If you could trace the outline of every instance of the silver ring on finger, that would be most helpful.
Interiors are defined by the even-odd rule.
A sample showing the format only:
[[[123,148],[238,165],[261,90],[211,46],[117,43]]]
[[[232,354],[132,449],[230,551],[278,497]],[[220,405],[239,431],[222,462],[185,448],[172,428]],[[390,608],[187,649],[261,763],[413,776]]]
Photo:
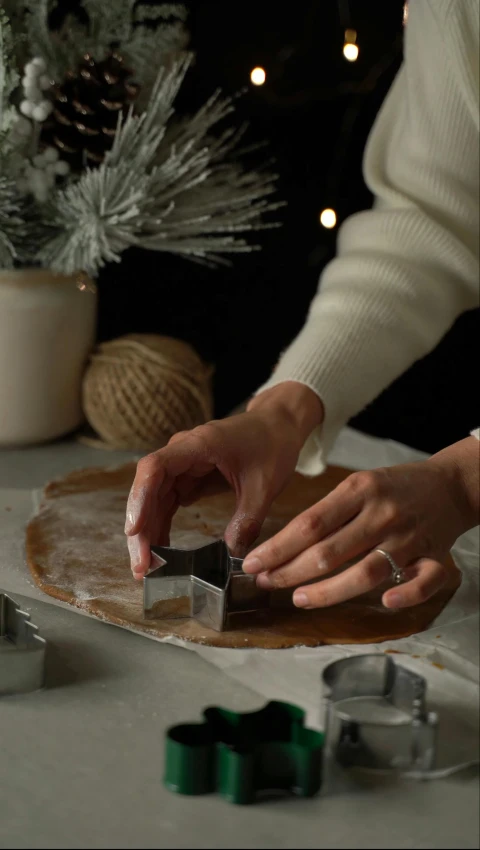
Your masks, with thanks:
[[[392,573],[392,577],[393,583],[397,585],[403,582],[405,578],[403,571],[398,565],[394,559],[386,550],[379,548],[373,550],[381,555],[388,560]]]

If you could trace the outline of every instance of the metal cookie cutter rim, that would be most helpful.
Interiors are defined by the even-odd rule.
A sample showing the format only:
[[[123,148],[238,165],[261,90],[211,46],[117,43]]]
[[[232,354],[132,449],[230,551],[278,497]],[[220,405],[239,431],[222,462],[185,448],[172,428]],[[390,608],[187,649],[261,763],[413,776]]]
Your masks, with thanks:
[[[219,540],[196,549],[184,550],[172,547],[152,547],[151,551],[164,562],[144,578],[144,615],[146,619],[179,619],[194,618],[200,623],[217,631],[222,631],[226,628],[228,616],[234,613],[243,613],[268,608],[269,592],[257,587],[255,577],[244,573],[242,568],[243,560],[232,557],[224,540]],[[163,614],[160,605],[182,597],[188,600],[188,610],[179,613],[171,608]]]
[[[43,688],[45,681],[45,660],[47,643],[38,633],[38,628],[30,620],[30,615],[22,610],[18,604],[7,594],[0,593],[0,696],[34,691]]]
[[[435,764],[438,717],[436,713],[427,711],[426,704],[427,683],[423,677],[397,664],[387,655],[377,653],[354,656],[333,662],[325,668],[322,675],[326,713],[324,762],[325,774],[331,776],[334,766],[397,770],[426,773],[432,770]],[[350,713],[355,701],[380,697],[387,708],[395,709],[405,717],[405,722],[395,724],[386,720],[376,720],[374,716],[355,717]],[[391,749],[396,743],[398,747],[396,753]]]

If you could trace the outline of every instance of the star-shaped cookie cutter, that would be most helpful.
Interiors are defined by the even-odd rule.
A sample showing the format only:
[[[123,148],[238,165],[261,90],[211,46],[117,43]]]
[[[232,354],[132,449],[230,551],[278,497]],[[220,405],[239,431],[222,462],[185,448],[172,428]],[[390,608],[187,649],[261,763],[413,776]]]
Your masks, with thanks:
[[[167,547],[152,547],[151,552],[164,561],[162,565],[148,574],[144,579],[144,615],[146,619],[168,619],[191,618],[216,631],[224,631],[230,614],[249,612],[269,607],[269,592],[257,587],[255,577],[244,573],[242,569],[243,560],[232,557],[226,544],[222,539],[199,548],[188,550]]]

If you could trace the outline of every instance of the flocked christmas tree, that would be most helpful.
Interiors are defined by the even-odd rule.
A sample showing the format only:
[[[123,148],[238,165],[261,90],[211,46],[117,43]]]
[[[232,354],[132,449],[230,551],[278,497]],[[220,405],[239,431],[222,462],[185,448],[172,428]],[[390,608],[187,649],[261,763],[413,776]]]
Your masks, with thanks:
[[[132,246],[176,253],[201,261],[218,262],[227,253],[254,250],[241,234],[268,226],[263,215],[279,206],[268,199],[275,190],[275,175],[245,171],[235,154],[241,133],[231,126],[214,136],[213,128],[233,111],[233,99],[216,92],[194,116],[172,122],[174,100],[193,59],[187,51],[186,10],[180,3],[147,4],[137,0],[80,0],[77,15],[66,15],[52,31],[50,14],[62,8],[56,0],[0,0],[0,267],[28,263],[39,264],[65,274],[84,271],[95,276],[105,263],[119,260],[123,251]]]

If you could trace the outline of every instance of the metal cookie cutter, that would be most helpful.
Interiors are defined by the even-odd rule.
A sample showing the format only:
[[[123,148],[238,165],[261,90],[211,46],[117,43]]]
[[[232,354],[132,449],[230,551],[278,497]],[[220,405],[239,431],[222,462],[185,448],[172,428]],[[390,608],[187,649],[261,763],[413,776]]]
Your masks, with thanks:
[[[44,686],[45,670],[46,641],[39,634],[36,626],[30,622],[30,618],[7,594],[0,594],[0,695],[30,692],[40,689]]]
[[[202,624],[217,631],[222,631],[226,628],[228,615],[235,613],[244,613],[269,607],[269,592],[256,587],[255,577],[242,572],[242,560],[232,557],[224,541],[220,540],[197,549],[183,550],[167,547],[152,547],[152,552],[161,558],[164,563],[144,578],[144,615],[147,619],[170,618],[193,618]]]
[[[388,655],[371,654],[346,658],[329,664],[322,673],[326,706],[324,760],[324,777],[330,783],[337,772],[334,768],[360,767],[425,773],[433,769],[436,750],[437,714],[426,710],[426,682],[424,678],[394,663]]]

